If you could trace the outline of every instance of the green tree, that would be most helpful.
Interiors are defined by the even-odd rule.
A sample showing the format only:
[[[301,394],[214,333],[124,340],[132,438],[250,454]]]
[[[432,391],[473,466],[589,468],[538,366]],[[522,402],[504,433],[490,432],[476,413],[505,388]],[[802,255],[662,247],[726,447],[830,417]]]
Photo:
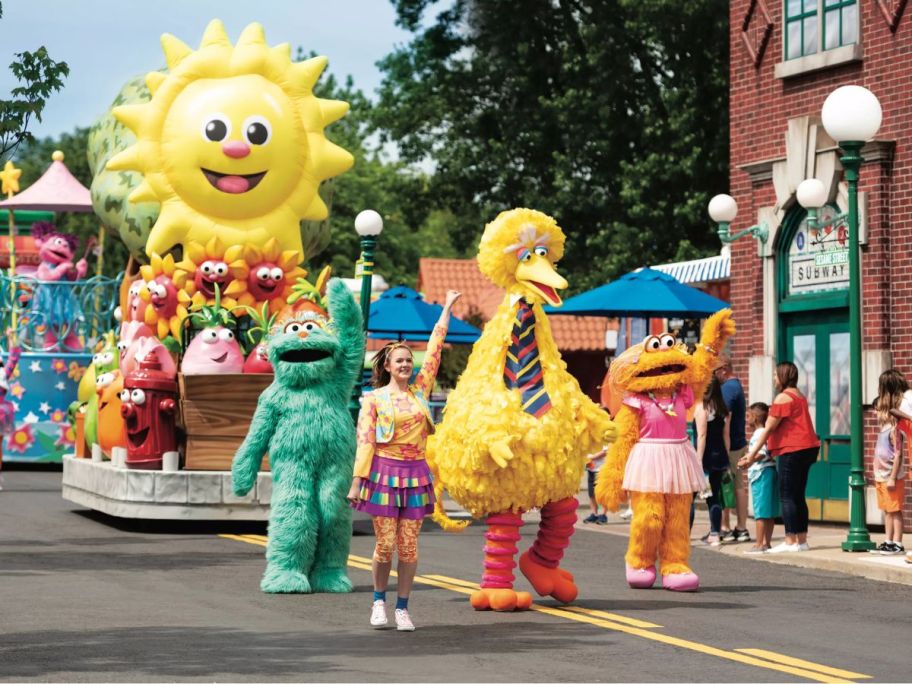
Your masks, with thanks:
[[[20,84],[11,90],[10,99],[0,99],[0,161],[6,160],[20,144],[34,139],[28,128],[33,118],[40,122],[48,96],[62,89],[65,77],[69,74],[69,66],[64,62],[57,62],[51,59],[45,47],[41,46],[33,52],[27,51],[15,54],[15,60],[8,66],[14,77]],[[0,18],[2,18],[2,3],[0,3]]]
[[[337,276],[351,277],[360,251],[359,238],[354,229],[354,218],[363,209],[374,209],[384,217],[384,229],[379,242],[375,271],[381,274],[392,284],[415,285],[419,257],[424,256],[455,257],[461,255],[454,249],[449,236],[455,224],[455,216],[437,206],[430,191],[430,181],[426,174],[413,170],[403,162],[385,160],[380,150],[372,115],[373,106],[349,77],[342,84],[330,73],[319,82],[315,92],[319,97],[344,100],[352,105],[348,115],[327,129],[327,137],[356,156],[354,168],[332,181],[331,213],[327,221],[329,237],[325,249],[308,260],[310,269],[315,270],[328,262]]]
[[[635,267],[673,259],[683,239],[703,255],[719,248],[704,213],[708,196],[727,186],[727,134],[728,6],[724,0],[512,0],[456,0],[432,20],[424,18],[432,0],[392,0],[400,24],[415,37],[379,62],[385,77],[373,116],[385,140],[397,142],[403,162],[433,164],[435,171],[428,179],[430,194],[455,216],[453,240],[456,250],[471,251],[483,227],[497,212],[516,206],[531,206],[555,216],[568,233],[568,249],[563,264],[576,289],[593,286]]]

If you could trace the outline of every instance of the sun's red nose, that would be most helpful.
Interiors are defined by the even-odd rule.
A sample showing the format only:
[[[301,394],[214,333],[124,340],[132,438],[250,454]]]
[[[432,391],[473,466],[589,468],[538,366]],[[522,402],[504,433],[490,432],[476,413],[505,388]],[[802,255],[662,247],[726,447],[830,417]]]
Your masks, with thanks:
[[[223,153],[232,158],[242,158],[248,156],[251,152],[249,145],[241,141],[226,141],[222,146]]]

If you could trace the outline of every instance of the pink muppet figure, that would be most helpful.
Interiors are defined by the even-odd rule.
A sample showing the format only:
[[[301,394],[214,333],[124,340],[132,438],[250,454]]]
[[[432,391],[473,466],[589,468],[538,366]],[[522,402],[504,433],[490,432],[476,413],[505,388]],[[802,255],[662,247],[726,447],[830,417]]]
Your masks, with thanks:
[[[153,338],[154,334],[151,328],[144,323],[136,320],[131,320],[121,324],[120,337],[117,346],[120,356],[120,366],[124,375],[129,374],[134,368],[136,364],[135,358],[138,347],[137,343],[142,339]]]
[[[64,286],[38,285],[34,293],[31,308],[37,327],[43,326],[47,349],[55,347],[62,332],[66,332],[63,351],[81,349],[81,346],[73,328],[80,314],[76,300],[70,288]],[[78,237],[58,232],[52,224],[45,222],[38,222],[32,225],[32,235],[39,250],[40,264],[36,272],[37,280],[46,282],[69,281],[83,278],[89,268],[85,257],[73,264],[78,243]]]
[[[202,323],[203,329],[194,337],[186,348],[181,364],[181,372],[186,375],[193,374],[210,374],[241,373],[244,365],[244,357],[235,335],[228,327],[233,322],[229,312],[220,306],[219,286],[215,286],[215,306],[203,305],[200,310],[190,313],[188,318]]]

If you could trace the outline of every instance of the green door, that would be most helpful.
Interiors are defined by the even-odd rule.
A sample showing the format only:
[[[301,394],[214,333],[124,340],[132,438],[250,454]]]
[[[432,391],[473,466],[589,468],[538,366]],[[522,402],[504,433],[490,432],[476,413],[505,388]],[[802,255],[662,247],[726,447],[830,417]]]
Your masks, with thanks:
[[[849,338],[847,314],[845,308],[789,314],[781,317],[784,328],[785,358],[793,361],[799,370],[799,388],[808,399],[810,413],[821,442],[820,458],[810,471],[807,493],[811,520],[848,521],[848,480],[850,465],[849,432]]]

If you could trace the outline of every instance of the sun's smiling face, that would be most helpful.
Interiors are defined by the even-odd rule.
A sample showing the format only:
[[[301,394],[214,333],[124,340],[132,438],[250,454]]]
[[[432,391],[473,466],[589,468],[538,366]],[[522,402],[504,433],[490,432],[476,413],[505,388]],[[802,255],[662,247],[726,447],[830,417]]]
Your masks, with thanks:
[[[296,127],[293,104],[281,88],[257,74],[223,79],[194,81],[180,93],[167,113],[162,131],[162,156],[166,161],[165,172],[172,186],[186,203],[203,214],[235,218],[252,218],[263,215],[283,204],[301,180],[301,170],[295,158],[287,154],[288,149],[307,150],[306,136]]]

